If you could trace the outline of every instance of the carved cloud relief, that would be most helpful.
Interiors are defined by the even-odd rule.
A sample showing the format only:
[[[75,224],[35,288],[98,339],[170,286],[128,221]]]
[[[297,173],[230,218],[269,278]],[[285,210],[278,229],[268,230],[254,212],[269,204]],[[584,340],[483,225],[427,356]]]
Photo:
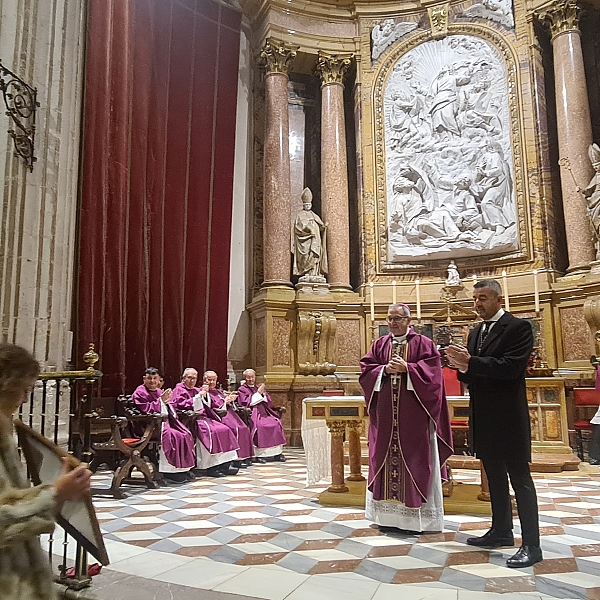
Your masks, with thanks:
[[[387,212],[388,262],[399,263],[416,258],[439,259],[512,252],[518,248],[513,160],[509,132],[509,113],[506,70],[500,54],[491,44],[477,37],[465,35],[453,35],[440,40],[428,41],[407,52],[395,64],[385,85],[383,96]]]

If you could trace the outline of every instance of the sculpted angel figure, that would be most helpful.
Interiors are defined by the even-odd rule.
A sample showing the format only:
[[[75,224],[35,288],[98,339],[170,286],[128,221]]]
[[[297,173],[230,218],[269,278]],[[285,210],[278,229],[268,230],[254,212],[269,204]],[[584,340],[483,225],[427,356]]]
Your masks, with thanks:
[[[303,209],[298,214],[294,223],[293,232],[294,237],[292,251],[294,258],[293,271],[294,275],[314,277],[321,277],[328,272],[326,249],[326,235],[327,225],[312,210],[312,191],[307,187],[302,194]]]

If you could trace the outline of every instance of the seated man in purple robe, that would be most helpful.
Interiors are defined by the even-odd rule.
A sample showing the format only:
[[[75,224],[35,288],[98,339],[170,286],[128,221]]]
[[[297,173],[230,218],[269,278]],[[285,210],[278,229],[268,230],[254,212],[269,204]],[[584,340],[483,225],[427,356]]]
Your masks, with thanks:
[[[238,389],[238,402],[240,406],[251,408],[251,432],[254,448],[255,460],[262,463],[266,462],[266,458],[285,462],[285,458],[282,452],[283,446],[287,442],[279,414],[275,411],[271,397],[266,391],[264,383],[259,386],[256,385],[256,375],[254,369],[246,369],[244,373],[245,381]]]
[[[138,386],[131,397],[142,413],[160,413],[168,417],[162,424],[161,433],[161,442],[159,450],[159,470],[167,480],[177,483],[181,483],[195,478],[189,473],[196,463],[194,448],[194,439],[191,433],[179,420],[174,409],[170,404],[172,393],[170,389],[162,391],[159,387],[159,374],[156,368],[150,367],[145,370],[143,385]]]
[[[250,465],[254,454],[252,440],[249,427],[241,418],[237,413],[234,407],[234,403],[236,399],[236,394],[227,394],[222,390],[217,389],[218,376],[216,372],[208,370],[204,374],[204,382],[206,389],[200,392],[206,405],[214,410],[221,411],[222,423],[228,426],[234,434],[237,440],[239,447],[238,452],[239,466],[245,467]]]
[[[195,387],[199,373],[194,368],[186,368],[183,373],[182,382],[176,385],[171,400],[171,404],[175,410],[190,410],[197,413],[196,428],[191,430],[196,438],[196,464],[198,469],[206,470],[209,475],[218,477],[237,473],[237,469],[231,469],[232,462],[238,459],[238,443],[232,432],[221,420],[214,410],[203,403],[201,389]]]
[[[428,338],[418,334],[410,327],[410,310],[405,304],[391,304],[389,308],[387,318],[390,333],[376,340],[368,353],[361,361],[362,373],[359,380],[363,390],[369,415],[369,473],[365,517],[383,528],[390,527],[411,531],[441,531],[443,527],[442,477],[445,473],[445,462],[452,453],[452,436],[443,380],[440,355],[434,343]]]

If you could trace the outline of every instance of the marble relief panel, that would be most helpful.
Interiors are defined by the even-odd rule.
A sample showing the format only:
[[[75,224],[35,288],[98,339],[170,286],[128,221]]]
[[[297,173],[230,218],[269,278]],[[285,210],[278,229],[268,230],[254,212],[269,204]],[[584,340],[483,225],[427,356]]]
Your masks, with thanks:
[[[519,249],[513,156],[511,144],[507,73],[504,60],[497,48],[486,40],[472,35],[450,35],[441,40],[429,40],[407,51],[392,66],[383,87],[381,100],[383,112],[383,145],[384,181],[388,264],[401,263],[411,259],[431,260],[508,253]]]
[[[337,319],[337,333],[336,337],[337,347],[337,362],[338,366],[354,366],[358,367],[361,356],[360,323],[358,319]]]
[[[254,328],[255,326],[255,345],[256,367],[267,367],[266,352],[266,319],[262,317],[255,321]]]
[[[273,335],[272,339],[273,347],[273,366],[290,366],[290,339],[291,323],[283,317],[273,317]]]
[[[585,318],[582,305],[577,307],[560,308],[561,331],[562,339],[564,360],[569,361],[588,360],[593,351],[593,342],[589,328]]]

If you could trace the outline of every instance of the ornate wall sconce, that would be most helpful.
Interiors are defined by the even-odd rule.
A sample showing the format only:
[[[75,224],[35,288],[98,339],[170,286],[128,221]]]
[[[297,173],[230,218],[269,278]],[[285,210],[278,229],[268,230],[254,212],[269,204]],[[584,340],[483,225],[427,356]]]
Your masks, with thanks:
[[[8,130],[8,134],[12,137],[16,153],[23,158],[31,173],[33,169],[33,163],[37,160],[34,154],[35,120],[36,110],[39,105],[37,101],[37,88],[32,88],[11,71],[2,65],[0,60],[0,86],[6,108],[6,113],[11,120],[12,127]]]

